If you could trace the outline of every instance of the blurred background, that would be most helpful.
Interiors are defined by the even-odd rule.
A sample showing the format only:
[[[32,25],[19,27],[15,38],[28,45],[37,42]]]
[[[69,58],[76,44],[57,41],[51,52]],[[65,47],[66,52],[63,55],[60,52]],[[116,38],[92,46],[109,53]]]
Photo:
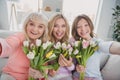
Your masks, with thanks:
[[[85,14],[89,16],[92,20],[94,24],[95,28],[94,31],[97,35],[99,37],[105,40],[115,40],[120,41],[120,0],[0,0],[0,32],[3,33],[9,31],[13,32],[22,30],[22,25],[21,25],[22,20],[26,15],[27,14],[34,11],[36,12],[43,13],[47,16],[48,20],[49,19],[53,16],[58,13],[62,13],[67,18],[70,25],[70,28],[75,17],[79,15],[80,14]]]

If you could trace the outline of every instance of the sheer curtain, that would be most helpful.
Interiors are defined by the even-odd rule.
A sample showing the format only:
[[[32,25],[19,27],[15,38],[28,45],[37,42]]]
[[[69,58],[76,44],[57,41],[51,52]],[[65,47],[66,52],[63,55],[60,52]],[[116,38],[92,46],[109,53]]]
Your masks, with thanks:
[[[97,15],[98,10],[99,6],[99,4],[100,0],[64,0],[63,3],[63,12],[62,12],[67,18],[69,22],[70,26],[71,26],[73,21],[75,17],[81,14],[85,14],[89,16],[92,20],[95,25],[96,21],[95,23],[96,19],[96,17],[100,15]]]
[[[18,27],[17,24],[17,20],[16,7],[14,3],[12,3],[11,6],[10,19],[10,31],[14,31],[18,30],[17,27]]]

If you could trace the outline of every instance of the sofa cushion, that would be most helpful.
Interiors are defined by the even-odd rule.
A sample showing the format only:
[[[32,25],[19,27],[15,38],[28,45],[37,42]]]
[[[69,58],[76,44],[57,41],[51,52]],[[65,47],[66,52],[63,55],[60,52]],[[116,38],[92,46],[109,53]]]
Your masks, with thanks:
[[[120,56],[118,55],[110,55],[110,57],[108,61],[105,65],[101,72],[102,72],[103,79],[106,80],[120,80]]]
[[[0,30],[0,38],[5,38],[15,33],[15,31],[2,30]]]
[[[110,55],[103,53],[101,55],[100,65],[100,69],[101,71],[107,62],[110,56]]]

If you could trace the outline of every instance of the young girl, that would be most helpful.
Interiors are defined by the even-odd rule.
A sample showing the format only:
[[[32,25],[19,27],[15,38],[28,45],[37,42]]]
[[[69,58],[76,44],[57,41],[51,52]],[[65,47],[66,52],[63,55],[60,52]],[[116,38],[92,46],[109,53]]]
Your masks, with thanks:
[[[49,22],[48,24],[48,28],[49,32],[48,31],[49,35],[48,33],[50,40],[51,41],[55,43],[59,42],[64,43],[62,42],[67,42],[69,38],[69,26],[66,19],[63,15],[59,14],[58,14],[52,18]],[[63,57],[63,55],[60,55],[59,59],[58,63],[59,61],[60,67],[57,71],[53,70],[49,70],[49,76],[50,74],[49,79],[50,80],[72,80],[72,76],[71,71],[74,70],[74,66],[72,62],[72,58],[71,58],[68,60]]]
[[[97,40],[99,42],[98,44],[99,48],[96,52],[95,50],[94,54],[88,59],[87,64],[85,69],[83,66],[79,65],[76,66],[76,69],[78,72],[85,71],[85,80],[103,80],[101,75],[100,68],[100,55],[102,52],[100,51],[106,52],[104,53],[109,53],[110,46],[112,45],[112,41],[108,42],[107,43],[102,40],[96,38],[94,35],[93,31],[94,27],[92,22],[88,16],[86,15],[79,15],[74,21],[72,27],[72,35],[75,40],[79,40],[80,38],[84,39],[88,41],[92,40],[93,38]],[[73,75],[74,80],[79,80],[79,73],[75,72]]]
[[[37,13],[31,13],[31,14],[27,16],[23,24],[24,30],[24,32],[20,32],[8,37],[9,38],[4,39],[0,38],[0,57],[9,57],[8,62],[4,68],[3,69],[3,73],[0,80],[28,80],[28,74],[33,77],[36,78],[43,78],[43,77],[40,72],[37,71],[31,68],[29,69],[30,64],[29,60],[26,55],[23,51],[22,47],[23,45],[23,41],[25,40],[29,40],[31,44],[35,44],[36,39],[40,39],[44,42],[46,41],[47,35],[47,20],[44,15]]]

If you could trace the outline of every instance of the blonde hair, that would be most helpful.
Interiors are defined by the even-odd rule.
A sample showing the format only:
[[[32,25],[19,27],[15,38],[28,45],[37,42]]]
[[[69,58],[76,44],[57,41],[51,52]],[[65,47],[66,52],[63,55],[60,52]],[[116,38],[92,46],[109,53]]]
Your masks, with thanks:
[[[55,37],[53,35],[53,29],[55,25],[56,20],[61,19],[61,18],[65,21],[66,29],[64,37],[59,41],[62,42],[67,42],[69,38],[69,25],[66,18],[61,14],[58,14],[54,16],[48,23],[48,27],[49,33],[48,31],[49,40],[53,42],[56,42]]]
[[[40,13],[34,12],[32,13],[31,13],[24,19],[23,24],[24,32],[25,34],[27,39],[30,40],[26,32],[26,28],[28,23],[31,19],[34,20],[42,21],[43,25],[44,23],[45,29],[45,30],[43,34],[40,38],[44,43],[47,39],[48,35],[48,29],[47,24],[48,26],[48,20],[45,15],[44,15]]]
[[[77,16],[74,21],[72,25],[72,35],[75,40],[79,40],[80,38],[80,37],[77,32],[77,28],[78,22],[82,19],[86,20],[90,28],[91,32],[90,31],[90,36],[93,37],[94,36],[93,29],[94,31],[94,26],[90,18],[86,15],[82,14],[82,15]]]

